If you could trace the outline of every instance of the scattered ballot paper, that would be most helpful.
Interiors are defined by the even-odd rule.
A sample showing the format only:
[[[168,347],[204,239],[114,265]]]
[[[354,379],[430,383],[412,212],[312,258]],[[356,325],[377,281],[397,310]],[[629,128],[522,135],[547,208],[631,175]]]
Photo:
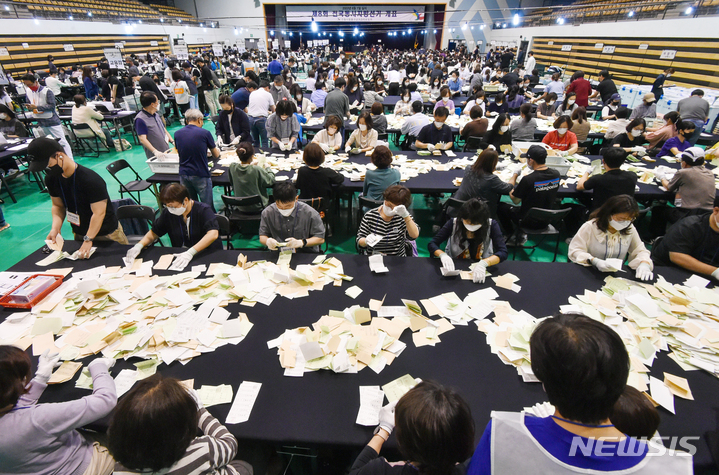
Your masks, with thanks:
[[[228,424],[233,424],[242,423],[248,421],[253,407],[262,385],[261,383],[246,381],[240,384],[240,385],[227,417],[226,422]]]
[[[57,384],[66,382],[73,378],[77,371],[83,366],[82,363],[69,361],[65,361],[59,368],[57,368],[48,381],[48,384]]]
[[[622,271],[623,261],[622,259],[616,258],[610,258],[605,261],[609,267],[615,270],[616,271]]]
[[[363,291],[361,288],[355,285],[347,289],[345,292],[346,295],[354,299],[356,299]]]
[[[673,395],[683,398],[683,399],[694,400],[688,381],[684,378],[673,375],[665,372],[664,375],[664,383]]]
[[[377,426],[379,423],[379,413],[381,409],[385,394],[379,386],[359,386],[360,398],[360,405],[356,421],[356,424],[366,426]]]
[[[366,243],[369,247],[373,247],[383,239],[383,236],[372,233],[373,234],[369,234],[366,238],[365,237]]]
[[[451,277],[460,275],[461,271],[459,270],[450,270],[445,267],[440,268],[442,276],[447,277]]]
[[[702,289],[707,287],[710,282],[710,280],[704,278],[698,275],[694,274],[685,281],[684,285],[688,287],[698,288]]]
[[[413,378],[411,375],[407,374],[382,386],[382,390],[390,403],[397,401],[422,380]]]
[[[675,414],[674,397],[668,386],[660,380],[650,375],[650,386],[651,396],[653,400],[673,414]]]
[[[380,254],[376,254],[369,257],[369,266],[372,272],[379,273],[385,273],[390,270],[384,265],[383,260],[383,256]]]

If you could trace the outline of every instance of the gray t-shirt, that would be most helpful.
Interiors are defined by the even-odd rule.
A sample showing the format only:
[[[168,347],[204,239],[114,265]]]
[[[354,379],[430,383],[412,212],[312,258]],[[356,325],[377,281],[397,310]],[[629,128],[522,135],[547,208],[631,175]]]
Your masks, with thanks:
[[[713,209],[713,205],[716,194],[715,181],[713,172],[702,165],[682,169],[677,172],[669,183],[668,190],[671,192],[676,191],[676,198],[681,198],[681,208],[692,209],[705,209],[709,210]]]
[[[288,217],[284,217],[278,210],[276,203],[273,203],[263,210],[259,230],[259,235],[271,237],[279,242],[283,242],[290,238],[301,239],[308,239],[312,237],[325,238],[325,229],[319,213],[310,206],[303,202],[298,201],[292,214]],[[305,248],[319,253],[319,246],[314,246],[309,248]]]
[[[709,115],[709,103],[701,97],[696,95],[680,100],[677,107],[677,110],[680,114],[682,119],[691,121],[697,123],[704,123]]]
[[[346,119],[349,111],[349,101],[347,96],[339,89],[334,89],[327,94],[324,104],[324,110],[325,118],[334,115],[338,117],[342,120]]]
[[[512,137],[514,140],[533,141],[534,137],[535,130],[537,129],[537,125],[536,121],[533,117],[528,121],[526,121],[521,117],[513,120],[510,125],[510,130],[512,133]]]

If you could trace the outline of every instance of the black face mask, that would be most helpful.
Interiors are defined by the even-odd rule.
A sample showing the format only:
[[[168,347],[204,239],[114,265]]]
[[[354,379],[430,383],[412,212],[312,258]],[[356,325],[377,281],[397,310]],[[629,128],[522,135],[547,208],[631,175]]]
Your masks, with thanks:
[[[58,162],[56,165],[46,168],[46,174],[49,176],[56,177],[61,175],[63,171],[62,165],[61,167]]]

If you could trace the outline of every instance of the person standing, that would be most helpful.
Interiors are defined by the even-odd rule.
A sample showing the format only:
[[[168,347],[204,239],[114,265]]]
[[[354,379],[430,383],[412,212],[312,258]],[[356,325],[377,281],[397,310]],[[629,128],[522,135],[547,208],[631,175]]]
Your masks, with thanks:
[[[680,115],[681,119],[690,121],[695,124],[695,131],[688,139],[691,144],[695,146],[702,132],[709,115],[709,103],[703,99],[704,91],[700,89],[694,89],[689,98],[684,98],[678,102],[677,111]]]
[[[57,73],[58,69],[57,68],[54,64],[54,59],[53,55],[48,55],[47,57],[48,65],[48,69],[49,73],[53,73],[53,72]]]
[[[73,157],[71,146],[67,141],[58,115],[56,109],[56,102],[54,93],[48,88],[39,84],[35,76],[31,74],[26,74],[22,79],[26,89],[26,96],[28,103],[28,107],[32,112],[33,116],[37,121],[38,125],[46,136],[51,136],[58,140],[62,146],[66,155],[71,158]]]
[[[260,146],[269,147],[266,128],[266,122],[269,114],[275,110],[275,103],[273,98],[269,91],[270,86],[268,80],[261,80],[259,88],[250,94],[247,108],[247,112],[250,124],[250,131],[254,146],[259,148]]]
[[[586,107],[589,105],[588,100],[590,94],[592,90],[591,83],[584,78],[584,71],[577,71],[574,75],[575,79],[570,84],[566,91],[567,93],[574,92],[576,93],[576,102],[577,106]]]
[[[599,72],[598,78],[600,82],[596,87],[594,93],[590,97],[595,97],[598,95],[600,95],[602,102],[606,104],[618,91],[614,82],[611,78],[609,74],[608,70],[603,70]]]
[[[275,76],[281,74],[283,67],[281,63],[277,59],[277,54],[273,52],[272,57],[272,61],[267,65],[267,70],[270,75],[270,80],[274,80]]]
[[[92,70],[90,66],[84,66],[82,70],[82,81],[85,88],[85,95],[87,99],[92,101],[96,98],[99,93],[99,89],[97,84],[93,76]]]
[[[219,108],[214,95],[215,84],[212,75],[212,71],[202,58],[198,58],[196,62],[201,72],[201,89],[210,114],[212,116],[217,116]]]
[[[199,102],[199,98],[198,83],[201,83],[199,70],[193,67],[191,63],[186,61],[182,64],[182,68],[184,72],[184,78],[190,90],[191,99],[190,102],[190,108],[200,108]]]
[[[52,227],[46,239],[54,243],[61,230],[62,225],[66,218],[70,222],[75,240],[84,242],[79,250],[79,258],[88,258],[94,241],[113,241],[123,244],[129,244],[122,227],[118,220],[108,194],[106,183],[95,171],[78,164],[64,152],[63,148],[55,139],[43,137],[32,141],[26,151],[30,163],[28,169],[32,172],[46,171],[45,184],[52,199]]]
[[[663,89],[665,81],[675,73],[675,69],[672,67],[670,67],[657,77],[653,83],[651,91],[655,96],[658,100],[662,98],[663,94]],[[666,87],[675,87],[673,85]]]
[[[343,121],[350,116],[350,105],[348,96],[344,92],[346,85],[346,81],[342,78],[335,79],[335,88],[326,95],[324,102],[325,121],[330,116],[334,116],[338,117]]]
[[[0,232],[4,231],[10,228],[10,224],[6,222],[2,209],[2,207],[0,207]]]
[[[140,88],[144,92],[151,92],[155,94],[159,101],[159,110],[161,119],[165,124],[165,104],[166,98],[158,86],[154,81],[151,76],[145,75],[139,78],[137,82]],[[169,78],[172,80],[172,73]]]
[[[534,52],[530,50],[528,53],[528,56],[525,65],[525,71],[529,72],[530,74],[535,68],[536,64],[536,60],[534,57]]]
[[[179,167],[180,182],[188,189],[191,199],[207,204],[214,210],[212,191],[212,183],[207,160],[208,149],[216,160],[220,155],[220,151],[216,145],[211,132],[202,128],[204,120],[202,113],[197,109],[190,109],[185,114],[185,121],[187,125],[174,133],[180,162]]]
[[[169,143],[173,141],[158,113],[160,105],[159,100],[155,94],[151,92],[143,92],[140,97],[140,102],[143,108],[137,115],[135,121],[135,128],[140,141],[144,148],[147,158],[161,155],[170,149]]]

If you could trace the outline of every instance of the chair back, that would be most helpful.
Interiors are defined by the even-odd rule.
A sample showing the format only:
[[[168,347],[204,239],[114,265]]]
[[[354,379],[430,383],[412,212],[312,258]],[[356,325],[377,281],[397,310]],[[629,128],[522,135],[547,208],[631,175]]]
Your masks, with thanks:
[[[530,208],[522,220],[526,220],[540,222],[556,227],[560,223],[570,214],[571,208],[555,210],[536,208]]]
[[[387,133],[378,133],[378,140],[384,141],[385,142],[389,142],[389,134]]]
[[[225,195],[222,195],[222,200],[226,207],[226,211],[236,208],[240,207],[257,205],[262,203],[261,197],[258,195],[254,195],[242,197],[237,197]]]
[[[401,144],[401,149],[407,151],[407,150],[411,150],[411,145],[413,145],[416,141],[417,137],[412,135],[406,135],[404,140]]]
[[[116,176],[116,174],[123,170],[127,168],[132,168],[127,161],[123,159],[119,159],[107,165],[106,169],[119,183],[120,181]]]
[[[88,139],[97,137],[97,135],[93,129],[91,128],[89,124],[85,123],[79,124],[72,124],[71,127],[76,137],[81,138],[88,138]]]
[[[359,202],[359,206],[360,210],[364,208],[376,208],[383,205],[384,204],[384,200],[373,200],[369,198],[363,196],[359,196],[358,198]]]
[[[225,249],[232,249],[231,238],[231,228],[229,219],[227,216],[220,214],[215,214],[219,226],[220,236],[219,236],[221,240],[225,240]]]
[[[298,199],[298,201],[302,202],[310,206],[321,214],[319,215],[324,219],[326,211],[329,205],[326,200],[321,197],[315,197],[317,198],[302,199]]]
[[[445,203],[445,205],[447,209],[454,208],[458,209],[462,207],[466,201],[456,199],[452,197],[449,197]]]
[[[130,238],[132,236],[144,236],[151,228],[154,223],[156,215],[156,210],[147,206],[137,205],[133,199],[125,198],[118,200],[113,200],[112,203],[115,208],[115,213],[123,228],[124,233]]]
[[[466,151],[470,150],[471,151],[478,150],[483,139],[482,137],[476,136],[469,136],[466,140],[462,151]]]

